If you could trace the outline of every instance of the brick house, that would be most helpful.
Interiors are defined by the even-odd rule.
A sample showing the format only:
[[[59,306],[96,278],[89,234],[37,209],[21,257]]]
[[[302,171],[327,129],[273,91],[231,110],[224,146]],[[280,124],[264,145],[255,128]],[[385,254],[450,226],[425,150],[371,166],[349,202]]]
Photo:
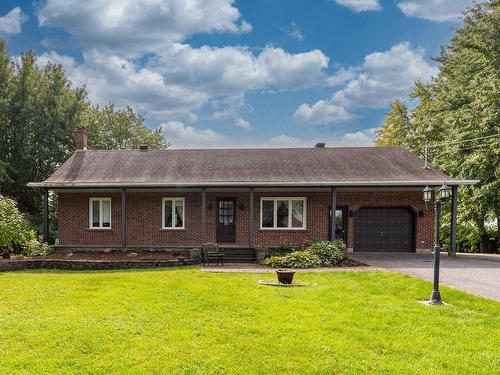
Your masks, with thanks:
[[[309,240],[342,238],[350,251],[426,252],[433,248],[434,205],[423,202],[422,191],[426,185],[437,189],[444,181],[453,188],[452,210],[456,218],[457,186],[476,182],[455,180],[432,168],[423,168],[423,160],[403,148],[352,147],[330,148],[320,144],[310,148],[264,149],[184,149],[150,150],[146,147],[136,150],[88,150],[86,130],[82,128],[77,131],[76,152],[46,180],[28,185],[43,188],[46,213],[49,190],[59,193],[59,247],[73,251],[95,249],[177,249],[198,247],[204,242],[216,242],[227,247],[227,252],[275,245],[285,240],[294,244]],[[43,232],[47,233],[47,214]]]

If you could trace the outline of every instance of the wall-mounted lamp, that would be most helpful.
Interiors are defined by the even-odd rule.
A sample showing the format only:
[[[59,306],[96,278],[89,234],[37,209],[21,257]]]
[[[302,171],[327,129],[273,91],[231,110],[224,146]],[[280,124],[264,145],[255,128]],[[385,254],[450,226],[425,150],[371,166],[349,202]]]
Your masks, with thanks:
[[[211,210],[213,209],[213,203],[209,202],[208,205],[208,209]]]
[[[354,216],[354,211],[353,210],[349,210],[349,216],[352,217]]]
[[[424,217],[425,214],[423,210],[419,210],[418,212],[418,216],[420,217]]]
[[[243,202],[241,202],[239,206],[240,210],[244,210],[245,208],[245,206]]]

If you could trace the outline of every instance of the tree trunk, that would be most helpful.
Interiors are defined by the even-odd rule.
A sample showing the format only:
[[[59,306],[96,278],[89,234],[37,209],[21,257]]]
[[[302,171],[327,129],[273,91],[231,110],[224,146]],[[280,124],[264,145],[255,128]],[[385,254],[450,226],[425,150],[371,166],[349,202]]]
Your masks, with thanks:
[[[481,234],[480,239],[480,252],[483,253],[488,253],[489,251],[489,237],[487,233],[485,234]]]
[[[488,252],[489,244],[489,237],[486,228],[484,224],[485,220],[485,214],[481,212],[475,217],[475,221],[480,234],[480,244],[479,242],[480,249],[480,253],[486,253]]]

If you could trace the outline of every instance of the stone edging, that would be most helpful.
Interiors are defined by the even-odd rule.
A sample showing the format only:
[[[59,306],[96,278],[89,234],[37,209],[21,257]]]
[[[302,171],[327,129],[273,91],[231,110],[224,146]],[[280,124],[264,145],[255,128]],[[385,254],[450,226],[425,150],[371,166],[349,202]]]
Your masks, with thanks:
[[[198,264],[199,262],[187,259],[182,262],[174,260],[131,260],[117,261],[83,260],[71,260],[30,259],[26,260],[0,260],[0,272],[21,270],[30,269],[52,269],[75,270],[101,270],[124,269],[131,269],[138,268],[142,269],[153,268],[176,267]]]

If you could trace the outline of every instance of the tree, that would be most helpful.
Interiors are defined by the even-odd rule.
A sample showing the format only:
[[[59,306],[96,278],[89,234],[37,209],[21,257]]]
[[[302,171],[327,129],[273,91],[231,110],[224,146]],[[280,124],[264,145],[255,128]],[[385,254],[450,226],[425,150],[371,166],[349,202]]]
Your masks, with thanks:
[[[452,176],[461,179],[479,179],[480,183],[474,186],[461,187],[460,199],[459,220],[472,221],[480,234],[481,251],[487,251],[489,239],[486,223],[496,217],[498,221],[498,233],[500,233],[500,41],[500,1],[492,1],[476,5],[465,12],[464,25],[456,31],[448,46],[442,49],[439,56],[436,60],[439,64],[439,73],[431,82],[425,83],[418,82],[410,98],[418,100],[418,105],[410,112],[410,122],[414,132],[413,136],[397,142],[422,155],[424,142],[431,143],[430,162]],[[386,122],[399,115],[393,108],[386,118]],[[438,147],[432,147],[433,144],[442,144]],[[384,138],[379,136],[380,141],[384,143]]]
[[[61,66],[49,63],[42,69],[36,65],[36,56],[32,51],[22,55],[19,62],[15,62],[7,55],[5,42],[0,40],[0,78],[2,85],[0,92],[0,149],[2,172],[2,192],[16,198],[21,209],[32,214],[37,212],[38,204],[37,195],[25,185],[31,181],[39,181],[51,174],[58,165],[68,157],[73,145],[73,133],[80,120],[80,115],[85,105],[86,90],[82,88],[72,88]]]
[[[384,146],[403,145],[407,146],[412,137],[413,130],[411,125],[407,106],[401,101],[398,99],[391,103],[391,110],[386,114],[384,122],[376,134],[377,135],[376,146]]]
[[[92,106],[87,109],[84,114],[82,123],[87,127],[89,148],[98,149],[138,149],[141,144],[146,144],[153,149],[158,149],[167,148],[167,144],[161,127],[157,129],[149,129],[144,124],[144,118],[133,111],[132,108],[127,106],[125,110],[115,110],[113,103],[103,107],[102,109],[98,106]]]
[[[26,245],[35,239],[35,233],[28,224],[23,214],[18,209],[15,201],[11,199],[0,197],[0,252],[21,252]]]

